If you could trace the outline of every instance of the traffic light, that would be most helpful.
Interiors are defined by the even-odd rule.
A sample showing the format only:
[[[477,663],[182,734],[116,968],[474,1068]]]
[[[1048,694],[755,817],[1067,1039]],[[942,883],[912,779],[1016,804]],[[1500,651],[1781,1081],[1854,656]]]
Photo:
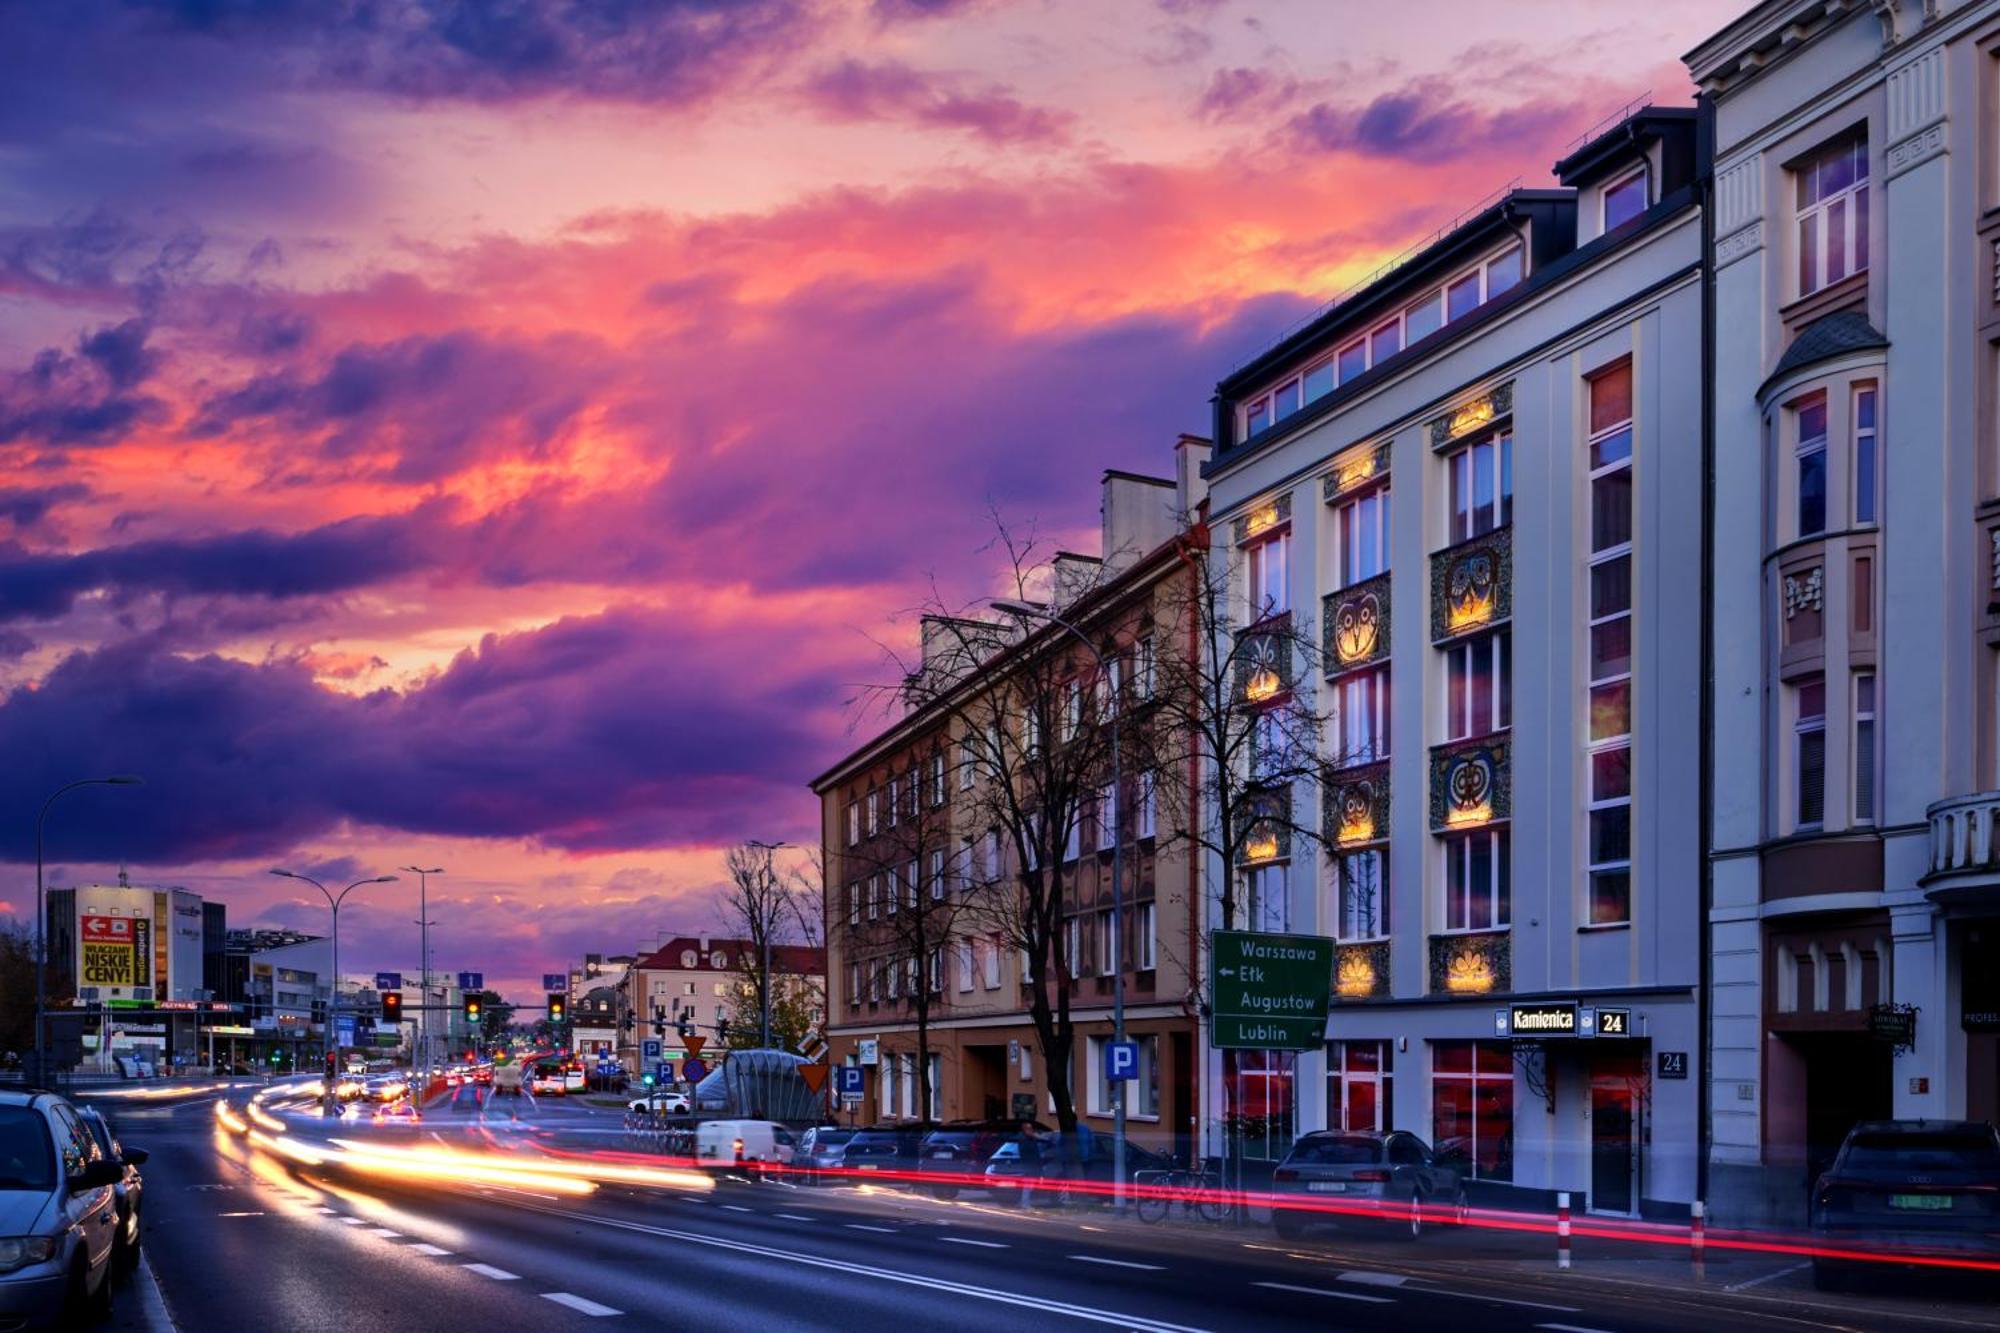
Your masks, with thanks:
[[[468,995],[463,998],[462,1006],[464,1022],[468,1025],[475,1026],[481,1022],[483,1010],[483,1002],[480,997]]]
[[[548,1020],[552,1023],[560,1023],[566,1019],[566,996],[551,992],[547,996],[547,1008]]]
[[[692,1010],[686,1013],[678,1015],[676,1019],[676,1029],[678,1034],[683,1040],[693,1034],[694,1028]]]
[[[403,997],[400,991],[384,991],[381,996],[381,1010],[382,1022],[390,1024],[400,1023],[403,1016]]]
[[[325,1078],[330,1081],[338,1077],[339,1071],[339,1064],[337,1055],[330,1050],[325,1057]]]
[[[655,1081],[655,1075],[649,1072],[642,1075],[642,1082],[643,1086],[650,1087],[654,1085]]]
[[[275,1066],[281,1063],[281,1052],[279,1048],[274,1047],[269,1057],[269,1063]]]

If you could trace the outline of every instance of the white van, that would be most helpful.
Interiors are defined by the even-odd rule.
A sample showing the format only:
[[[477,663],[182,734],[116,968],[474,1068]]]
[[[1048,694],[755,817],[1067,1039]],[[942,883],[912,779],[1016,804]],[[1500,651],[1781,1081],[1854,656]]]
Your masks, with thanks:
[[[699,1166],[725,1167],[741,1162],[782,1164],[791,1162],[795,1137],[782,1125],[770,1120],[712,1120],[697,1125],[695,1160]]]

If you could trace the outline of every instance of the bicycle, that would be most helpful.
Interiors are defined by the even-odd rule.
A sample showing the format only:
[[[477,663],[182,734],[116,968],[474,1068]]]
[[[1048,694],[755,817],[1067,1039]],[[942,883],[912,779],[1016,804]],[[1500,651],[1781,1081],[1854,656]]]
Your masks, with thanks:
[[[1187,1216],[1216,1224],[1227,1220],[1231,1212],[1231,1200],[1216,1174],[1204,1167],[1195,1171],[1183,1168],[1135,1173],[1133,1180],[1137,1194],[1134,1204],[1135,1215],[1143,1222],[1156,1223],[1166,1220],[1177,1203]]]

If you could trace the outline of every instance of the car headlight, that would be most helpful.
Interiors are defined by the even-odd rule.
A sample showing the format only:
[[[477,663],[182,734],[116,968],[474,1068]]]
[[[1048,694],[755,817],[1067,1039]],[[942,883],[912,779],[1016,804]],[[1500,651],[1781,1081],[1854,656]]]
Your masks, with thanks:
[[[0,1238],[0,1272],[11,1272],[32,1263],[45,1262],[53,1256],[55,1249],[55,1238],[43,1236]]]

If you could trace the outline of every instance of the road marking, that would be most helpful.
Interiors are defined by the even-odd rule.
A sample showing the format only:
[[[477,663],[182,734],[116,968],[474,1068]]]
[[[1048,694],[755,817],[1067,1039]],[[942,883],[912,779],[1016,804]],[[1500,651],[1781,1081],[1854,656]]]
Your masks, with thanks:
[[[1394,1303],[1392,1298],[1359,1294],[1291,1284],[1264,1281],[1252,1284],[1259,1287],[1304,1294],[1309,1294],[1364,1303]]]
[[[1165,1271],[1164,1266],[1146,1263],[1121,1260],[1081,1254],[1071,1254],[1066,1257],[1076,1261],[1138,1270],[1155,1271]]]
[[[1349,1271],[1337,1274],[1337,1280],[1356,1284],[1392,1287],[1400,1287],[1406,1284],[1409,1279],[1406,1275],[1366,1271]]]
[[[1810,1261],[1804,1261],[1745,1281],[1725,1286],[1724,1291],[1737,1291],[1747,1289],[1784,1276],[1810,1268]]]
[[[407,1248],[413,1252],[435,1257],[449,1256],[452,1251],[427,1243],[414,1243]]]
[[[369,1225],[368,1221],[362,1218],[351,1216],[339,1216],[338,1220],[344,1224],[359,1226],[364,1226]]]
[[[1582,1308],[1469,1292],[1453,1291],[1441,1288],[1426,1287],[1411,1289],[1421,1291],[1425,1294],[1455,1297],[1518,1307],[1566,1313],[1580,1313]]]
[[[399,1238],[403,1233],[384,1227],[378,1227],[371,1228],[370,1234],[387,1238]]]
[[[1010,1248],[1004,1243],[987,1241],[968,1238],[946,1236],[940,1238],[943,1242],[974,1246],[985,1248]]]
[[[519,1275],[499,1268],[482,1263],[468,1263],[461,1266],[467,1270],[497,1281],[518,1280]]]
[[[1555,1323],[1544,1323],[1534,1326],[1539,1329],[1551,1330],[1555,1333],[1609,1333],[1605,1330]]]
[[[895,1234],[895,1228],[886,1227],[864,1224],[851,1224],[844,1224],[847,1228],[883,1234]]]
[[[751,1212],[755,1210],[745,1206],[729,1204],[721,1205],[725,1210],[741,1212]]]
[[[615,1229],[626,1230],[821,1269],[1005,1304],[1145,1333],[1203,1333],[1199,1329],[1097,1308],[923,1275],[697,1233],[558,1208],[519,1205],[528,1210]]]
[[[778,1213],[773,1216],[786,1220],[790,1220],[804,1222],[811,1222],[815,1220],[809,1216],[786,1213]]]
[[[266,1212],[258,1211],[238,1211],[234,1212],[226,1212],[216,1215],[220,1218],[241,1218],[266,1216]]]
[[[542,1292],[543,1298],[590,1316],[603,1317],[621,1315],[622,1311],[606,1306],[566,1292]]]
[[[317,1207],[314,1211],[327,1215],[338,1215],[338,1210],[331,1207],[322,1205]]]

